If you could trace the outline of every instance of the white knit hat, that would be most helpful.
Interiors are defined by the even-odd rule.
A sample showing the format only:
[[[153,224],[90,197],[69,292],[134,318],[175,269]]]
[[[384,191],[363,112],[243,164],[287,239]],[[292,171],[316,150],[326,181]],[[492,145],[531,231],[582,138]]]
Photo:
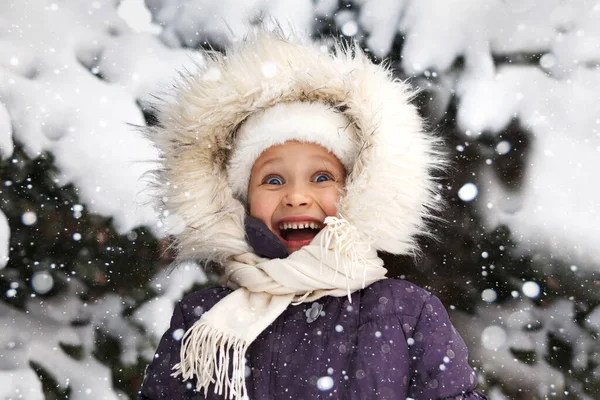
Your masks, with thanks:
[[[351,171],[358,152],[355,142],[357,135],[354,127],[346,117],[332,106],[321,103],[298,102],[280,103],[250,116],[242,125],[237,132],[234,146],[227,166],[229,184],[235,196],[245,202],[247,198],[248,186],[253,165],[260,155],[270,147],[283,144],[288,141],[298,141],[304,143],[314,143],[323,147],[336,156],[344,166],[347,172]]]

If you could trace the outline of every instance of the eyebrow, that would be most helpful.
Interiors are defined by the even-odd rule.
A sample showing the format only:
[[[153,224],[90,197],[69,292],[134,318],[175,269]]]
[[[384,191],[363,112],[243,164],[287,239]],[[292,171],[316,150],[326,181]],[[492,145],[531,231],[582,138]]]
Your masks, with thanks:
[[[263,161],[259,164],[258,164],[257,168],[262,168],[271,164],[279,162],[282,160],[282,157],[278,156],[272,156]]]
[[[334,164],[330,157],[323,155],[313,155],[309,157],[309,158],[322,160],[332,164]]]
[[[276,164],[282,161],[283,157],[275,155],[268,158],[267,158],[259,164],[258,163],[257,169],[261,169],[272,164]],[[308,157],[308,159],[319,160],[324,162],[330,165],[330,166],[334,166],[335,164],[328,156],[324,155],[316,154],[318,155],[312,155]]]

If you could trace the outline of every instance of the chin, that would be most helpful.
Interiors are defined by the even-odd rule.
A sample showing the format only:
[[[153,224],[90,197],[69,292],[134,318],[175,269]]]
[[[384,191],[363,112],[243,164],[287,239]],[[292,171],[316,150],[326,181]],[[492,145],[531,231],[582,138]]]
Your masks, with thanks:
[[[288,247],[287,249],[289,254],[291,255],[294,252],[300,249],[300,247]]]

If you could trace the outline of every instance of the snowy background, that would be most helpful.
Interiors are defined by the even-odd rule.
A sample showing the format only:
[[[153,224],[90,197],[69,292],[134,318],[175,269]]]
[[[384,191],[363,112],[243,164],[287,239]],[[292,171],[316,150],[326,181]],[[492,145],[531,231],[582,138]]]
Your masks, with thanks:
[[[600,1],[582,0],[334,0],[106,0],[0,2],[0,275],[4,301],[0,303],[0,399],[43,399],[58,391],[72,399],[129,399],[135,388],[127,387],[118,371],[129,368],[140,376],[170,318],[173,304],[187,291],[207,281],[196,265],[185,265],[169,274],[168,261],[153,265],[142,286],[127,288],[127,273],[114,273],[118,290],[110,290],[113,269],[136,275],[136,265],[107,261],[86,278],[69,264],[33,257],[27,235],[42,234],[59,237],[93,265],[90,241],[107,252],[139,247],[143,231],[159,250],[166,230],[153,211],[143,174],[153,167],[156,151],[134,126],[151,123],[150,97],[171,83],[178,70],[203,61],[198,48],[220,48],[242,36],[261,20],[325,41],[333,34],[357,41],[378,61],[387,57],[398,74],[423,89],[418,103],[433,127],[444,136],[457,166],[445,186],[451,210],[445,219],[463,228],[460,240],[472,242],[469,261],[461,264],[454,288],[470,284],[469,306],[461,306],[446,285],[440,293],[452,311],[452,318],[470,346],[473,363],[479,367],[481,386],[493,400],[508,398],[600,398],[600,247],[600,156]],[[43,182],[57,192],[64,191],[74,198],[67,206],[70,220],[60,232],[48,234],[44,220],[55,196],[30,196]],[[110,337],[120,343],[116,360],[99,356],[100,337]],[[430,257],[451,265],[458,259],[442,248]],[[82,221],[105,226],[109,234],[89,233]],[[129,244],[121,247],[106,246],[111,237]],[[415,279],[432,271],[416,266]],[[49,167],[35,170],[35,163]]]

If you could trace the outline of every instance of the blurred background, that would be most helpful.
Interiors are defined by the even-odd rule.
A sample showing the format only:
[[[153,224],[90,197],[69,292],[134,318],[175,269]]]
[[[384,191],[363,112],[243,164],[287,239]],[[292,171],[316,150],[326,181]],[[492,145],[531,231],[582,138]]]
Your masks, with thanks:
[[[197,264],[185,264],[173,270],[168,245],[169,216],[154,213],[144,173],[153,168],[158,153],[136,127],[154,123],[151,102],[177,78],[177,71],[204,63],[198,49],[222,49],[258,25],[296,31],[327,47],[335,39],[358,42],[375,62],[387,61],[398,77],[422,89],[416,100],[431,129],[443,136],[453,166],[439,184],[448,205],[435,228],[438,240],[422,240],[423,255],[417,259],[385,256],[392,276],[409,279],[440,296],[470,349],[470,357],[479,375],[480,389],[493,399],[600,399],[600,4],[597,0],[101,0],[31,0],[23,2],[5,0],[0,3],[0,378],[0,399],[133,399],[141,384],[143,373],[170,318],[174,303],[189,291],[212,283]]]

